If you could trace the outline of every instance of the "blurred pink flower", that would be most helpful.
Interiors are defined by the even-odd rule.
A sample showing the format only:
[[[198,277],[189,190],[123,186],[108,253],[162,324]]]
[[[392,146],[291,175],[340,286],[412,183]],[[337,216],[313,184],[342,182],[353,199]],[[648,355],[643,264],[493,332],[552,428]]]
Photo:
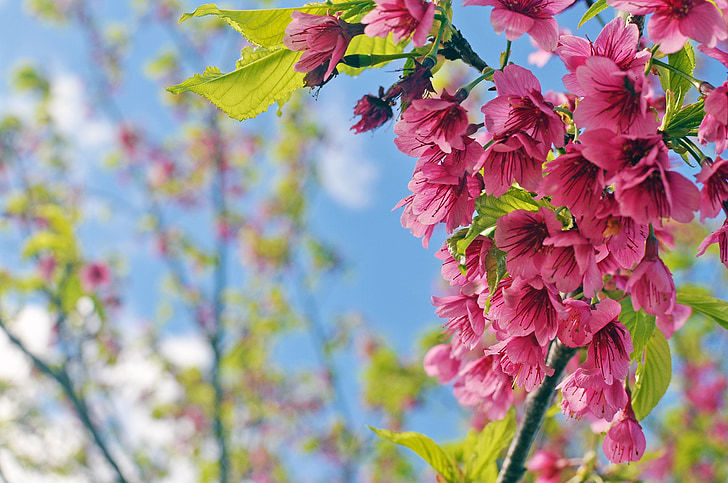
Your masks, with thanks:
[[[710,142],[715,143],[715,151],[718,155],[728,147],[728,80],[720,86],[712,90],[705,98],[705,115],[699,127],[698,134],[698,140],[704,145]]]
[[[80,280],[84,291],[89,293],[93,292],[98,288],[102,288],[108,285],[111,280],[111,271],[107,264],[101,263],[91,263],[86,265],[80,270],[79,274]]]
[[[413,42],[415,46],[420,47],[425,45],[434,20],[435,7],[434,3],[418,0],[376,0],[376,7],[364,16],[362,23],[367,24],[363,32],[370,37],[386,37],[391,31],[394,43],[398,43],[414,33]]]
[[[698,249],[696,256],[702,256],[710,245],[718,243],[721,262],[728,268],[728,219],[726,219],[720,228],[706,237],[701,243]]]

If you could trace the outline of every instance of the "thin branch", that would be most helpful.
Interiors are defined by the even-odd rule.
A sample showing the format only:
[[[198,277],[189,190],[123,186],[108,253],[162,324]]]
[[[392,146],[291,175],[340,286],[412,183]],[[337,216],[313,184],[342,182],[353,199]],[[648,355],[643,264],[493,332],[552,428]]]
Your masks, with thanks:
[[[438,53],[449,60],[455,60],[459,59],[476,69],[481,73],[485,72],[489,67],[487,63],[473,50],[471,45],[458,29],[452,26],[452,36],[448,41],[444,42],[443,46]]]
[[[517,483],[522,479],[526,471],[525,463],[536,435],[542,423],[546,411],[551,404],[555,393],[555,388],[567,363],[575,353],[576,349],[565,346],[560,341],[555,341],[550,348],[547,365],[554,369],[554,373],[545,379],[543,383],[534,391],[529,394],[526,400],[525,414],[509,449],[498,478],[497,483]]]

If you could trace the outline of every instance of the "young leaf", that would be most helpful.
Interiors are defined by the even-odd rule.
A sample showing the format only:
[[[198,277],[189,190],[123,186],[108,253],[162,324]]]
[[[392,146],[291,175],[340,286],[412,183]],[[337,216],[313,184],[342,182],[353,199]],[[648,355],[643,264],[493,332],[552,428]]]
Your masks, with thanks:
[[[675,94],[678,108],[682,106],[685,96],[692,86],[691,82],[682,76],[664,68],[658,67],[660,74],[660,82],[665,92],[671,91]],[[668,55],[668,61],[671,66],[689,75],[692,75],[695,67],[695,59],[694,52],[689,42],[680,51]]]
[[[579,22],[576,28],[580,28],[584,23],[593,18],[597,15],[602,11],[608,7],[606,0],[598,0],[592,4],[588,10],[585,13]]]
[[[631,336],[634,350],[630,356],[631,361],[637,361],[641,360],[643,352],[655,332],[656,320],[655,316],[649,315],[642,310],[634,311],[632,304],[631,297],[626,297],[620,303],[622,308],[620,314],[619,319],[628,330]]]
[[[240,120],[252,118],[264,111],[275,102],[281,104],[287,100],[293,91],[302,86],[305,74],[293,71],[293,66],[302,54],[284,49],[264,50],[259,49],[254,52],[247,52],[249,63],[238,63],[236,70],[229,73],[222,73],[217,67],[208,67],[203,74],[198,74],[176,86],[168,87],[168,91],[174,94],[189,91],[194,92],[205,97],[234,119]]]
[[[698,102],[684,106],[684,107],[670,116],[663,129],[665,136],[676,138],[687,136],[693,130],[699,127],[705,115],[704,108],[704,100],[699,100]]]
[[[677,303],[689,306],[696,312],[707,317],[712,319],[724,328],[728,329],[728,302],[712,297],[706,290],[696,287],[683,287],[677,293]]]
[[[668,343],[661,331],[656,330],[646,347],[644,361],[637,369],[635,386],[632,396],[632,405],[637,419],[641,420],[648,415],[657,404],[665,393],[671,380],[671,355]]]
[[[285,29],[292,20],[291,14],[295,11],[318,15],[326,14],[330,7],[323,5],[313,5],[294,8],[285,8],[250,10],[221,10],[214,4],[206,4],[199,7],[192,13],[186,13],[179,19],[182,23],[190,18],[211,15],[218,16],[252,43],[267,48],[282,47]]]
[[[460,471],[450,457],[446,454],[444,450],[428,437],[419,433],[413,432],[402,432],[398,433],[386,430],[370,427],[379,437],[409,448],[421,457],[438,473],[449,483],[463,481]]]
[[[501,420],[488,423],[478,435],[470,448],[465,449],[470,451],[470,455],[465,455],[466,460],[465,473],[466,481],[491,481],[483,476],[488,474],[489,468],[495,466],[496,461],[500,453],[509,445],[515,434],[516,428],[515,408],[511,408],[505,418]]]
[[[399,44],[394,44],[390,33],[386,38],[378,37],[371,37],[364,35],[355,36],[351,41],[346,51],[346,55],[363,54],[367,55],[374,54],[389,54],[402,53],[408,41],[404,41]],[[352,76],[358,75],[366,69],[366,67],[358,68],[351,67],[339,62],[337,69],[340,73]],[[381,67],[388,63],[381,63],[376,66]]]

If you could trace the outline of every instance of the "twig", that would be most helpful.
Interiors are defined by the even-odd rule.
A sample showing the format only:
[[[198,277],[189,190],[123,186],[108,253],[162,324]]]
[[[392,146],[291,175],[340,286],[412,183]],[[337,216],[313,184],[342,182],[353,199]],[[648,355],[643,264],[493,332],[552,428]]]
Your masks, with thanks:
[[[487,63],[473,50],[470,44],[458,29],[452,26],[452,36],[448,41],[444,42],[443,46],[438,53],[449,60],[455,60],[459,59],[473,67],[481,73],[485,72],[489,67]]]

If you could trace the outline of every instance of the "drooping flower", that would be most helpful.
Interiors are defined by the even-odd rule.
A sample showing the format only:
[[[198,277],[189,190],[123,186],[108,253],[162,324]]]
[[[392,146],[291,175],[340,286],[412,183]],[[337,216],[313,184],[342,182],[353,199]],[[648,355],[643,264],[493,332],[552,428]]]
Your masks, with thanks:
[[[79,273],[81,284],[84,290],[89,293],[93,292],[98,288],[102,288],[108,285],[111,280],[111,271],[108,265],[104,263],[89,263],[82,268]]]
[[[610,461],[614,463],[623,463],[639,461],[644,453],[646,446],[646,440],[641,426],[637,421],[630,402],[624,409],[620,412],[615,421],[607,432],[606,436],[603,443],[603,449],[605,454]]]
[[[600,371],[606,383],[611,384],[616,381],[623,381],[627,378],[629,371],[630,355],[633,350],[631,336],[623,324],[616,320],[620,307],[619,303],[607,298],[602,304],[608,301],[616,304],[614,319],[599,330],[595,332],[587,353],[587,365],[595,368]]]
[[[461,361],[452,354],[451,346],[447,344],[438,344],[431,348],[426,354],[424,358],[424,368],[426,373],[432,377],[437,377],[440,383],[444,384],[453,379],[457,374],[460,367]]]
[[[567,416],[580,418],[590,414],[597,418],[611,421],[616,413],[626,406],[628,400],[628,396],[621,381],[615,381],[611,384],[606,383],[598,369],[578,367],[576,371],[563,380],[556,388],[561,390],[563,395],[561,406],[562,410]]]
[[[363,24],[350,24],[333,15],[316,15],[295,11],[291,15],[293,19],[286,29],[283,41],[288,49],[294,51],[303,51],[301,58],[294,66],[294,71],[308,73],[323,65],[327,65],[323,78],[324,82],[330,77],[338,62],[342,59],[351,40],[355,36],[363,33]]]
[[[513,211],[498,218],[495,236],[495,241],[498,248],[507,253],[506,264],[509,273],[513,276],[518,276],[528,279],[539,275],[549,248],[544,246],[543,242],[551,233],[561,229],[561,224],[557,219],[555,213],[542,206],[537,213],[522,209]]]
[[[587,58],[594,56],[606,57],[614,61],[618,68],[623,71],[643,69],[651,55],[648,50],[638,50],[639,38],[639,31],[636,25],[626,22],[622,17],[616,17],[603,28],[594,42],[588,40],[584,38],[571,35],[561,35],[556,52],[570,72],[563,77],[564,86],[571,92],[578,95],[584,95],[576,76],[576,69],[585,64]]]
[[[545,360],[547,346],[542,346],[533,335],[519,337],[512,337],[490,347],[484,353],[500,356],[496,360],[503,372],[513,377],[514,382],[529,392],[533,390],[542,383],[545,377],[553,374],[554,370],[546,365]]]
[[[444,153],[449,153],[454,149],[463,150],[465,146],[463,139],[468,126],[467,112],[460,104],[457,99],[444,90],[439,99],[433,98],[414,100],[403,113],[402,118],[395,126],[395,131],[400,137],[413,139],[406,144],[436,144]]]
[[[649,314],[661,316],[671,313],[675,304],[676,296],[675,287],[671,273],[658,254],[658,240],[654,235],[650,235],[647,240],[644,259],[636,266],[627,283],[626,289],[631,295],[632,303],[635,310],[643,309]]]
[[[723,159],[719,157],[713,162],[705,162],[700,173],[696,177],[697,181],[704,185],[700,193],[700,203],[701,223],[706,218],[712,218],[717,216],[720,212],[724,202],[728,201],[728,159]],[[728,111],[728,106],[725,107]]]
[[[425,67],[415,60],[413,68],[396,83],[392,86],[391,90],[395,96],[400,96],[403,103],[406,105],[417,99],[421,99],[426,93],[434,93],[435,91],[430,80],[432,76],[431,70]]]
[[[721,262],[728,268],[728,219],[726,219],[720,228],[706,237],[701,243],[698,249],[696,256],[702,256],[710,245],[714,244],[718,244],[719,248]]]
[[[418,0],[376,0],[376,7],[364,16],[362,23],[367,24],[363,32],[370,37],[386,37],[391,31],[393,40],[396,44],[414,34],[413,41],[415,46],[420,47],[425,45],[434,20],[435,7],[434,3]]]
[[[548,150],[545,145],[536,141],[527,134],[520,132],[502,136],[495,140],[481,155],[480,161],[474,168],[483,168],[483,176],[485,192],[497,197],[503,195],[512,185],[514,181],[524,188],[530,191],[538,191],[542,178],[542,164],[546,159]]]
[[[698,138],[701,143],[705,145],[709,141],[715,143],[715,151],[718,155],[728,147],[728,81],[722,85],[714,89],[706,96],[704,106],[706,114],[699,127],[698,134]]]
[[[544,346],[555,337],[561,320],[567,316],[557,290],[553,285],[544,283],[541,279],[536,278],[530,280],[515,278],[511,286],[502,290],[503,304],[499,307],[492,306],[488,314],[494,318],[493,324],[499,339],[529,335],[534,334],[539,344]]]
[[[610,58],[593,56],[586,59],[584,64],[576,69],[577,80],[584,94],[574,113],[574,121],[577,126],[589,129],[607,128],[619,134],[654,134],[658,126],[656,116],[649,108],[646,93],[649,88],[643,73],[635,70],[623,71]]]
[[[391,105],[389,101],[383,99],[383,92],[380,92],[380,96],[366,95],[361,98],[357,103],[354,109],[354,115],[362,116],[360,120],[350,128],[357,134],[374,129],[382,125],[393,116]]]
[[[539,0],[465,0],[464,5],[494,6],[490,19],[495,32],[499,34],[505,30],[507,40],[514,41],[526,32],[546,51],[552,51],[556,48],[559,32],[558,24],[553,16],[559,13],[572,4],[575,0],[557,0],[553,1]]]
[[[703,0],[608,0],[608,4],[618,9],[637,15],[653,14],[648,21],[647,27],[650,39],[656,44],[660,44],[660,50],[667,54],[674,53],[682,49],[688,39],[693,39],[710,47],[714,47],[717,41],[728,37],[725,20],[721,17],[720,11],[710,2]]]
[[[528,70],[517,65],[508,65],[501,71],[495,71],[493,78],[499,96],[484,105],[481,110],[484,114],[486,127],[495,137],[506,136],[520,132],[524,132],[536,140],[544,143],[548,149],[553,144],[558,147],[563,146],[565,129],[562,119],[554,110],[552,104],[544,99],[538,79]]]
[[[598,267],[594,248],[590,241],[580,234],[577,229],[562,231],[560,227],[550,227],[549,236],[543,240],[543,245],[552,248],[547,252],[541,268],[541,275],[545,281],[553,283],[560,292],[569,292],[583,285],[583,291],[586,296],[591,297],[602,288],[602,277]]]
[[[478,293],[467,293],[461,289],[458,295],[439,297],[432,297],[432,302],[436,309],[437,315],[441,318],[449,319],[445,326],[447,332],[453,334],[457,334],[461,343],[469,349],[474,348],[480,341],[482,335],[486,328],[486,321],[483,310],[478,304]]]
[[[566,298],[563,302],[566,313],[566,317],[559,325],[557,334],[560,341],[570,347],[580,347],[585,346],[591,341],[593,334],[591,328],[591,323],[592,311],[589,303],[582,300],[577,300],[570,298]]]
[[[492,246],[492,239],[484,236],[477,236],[468,246],[465,253],[465,274],[460,271],[459,261],[454,258],[449,251],[446,243],[435,255],[438,259],[443,260],[441,272],[444,279],[450,282],[451,285],[461,286],[473,282],[486,280],[486,257]]]
[[[663,333],[667,339],[671,338],[675,331],[680,329],[686,322],[692,313],[692,308],[688,306],[679,304],[675,304],[672,310],[669,314],[656,316],[656,325]]]

